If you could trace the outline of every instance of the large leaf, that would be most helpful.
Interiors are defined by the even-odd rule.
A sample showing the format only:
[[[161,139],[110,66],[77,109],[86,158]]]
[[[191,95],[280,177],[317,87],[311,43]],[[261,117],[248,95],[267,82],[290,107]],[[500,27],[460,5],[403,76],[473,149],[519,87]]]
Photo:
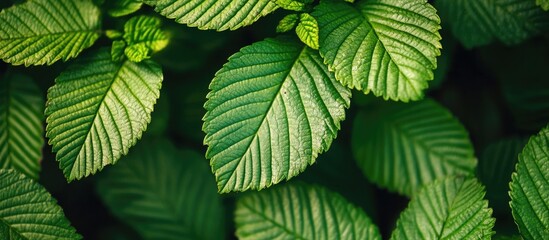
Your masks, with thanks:
[[[5,61],[14,65],[34,65],[51,64],[59,60],[65,61],[76,56],[83,50],[92,45],[99,36],[100,18],[100,10],[94,6],[91,0],[32,0],[3,10],[0,14],[0,57]]]
[[[10,170],[0,169],[0,239],[17,240],[49,239],[54,240],[81,239],[64,215],[63,210],[57,205],[56,201],[42,186],[18,172],[14,170]]]
[[[359,114],[355,119],[352,140],[353,153],[360,167],[368,178],[377,184],[390,190],[410,196],[418,190],[425,184],[448,175],[459,174],[472,174],[477,163],[467,131],[448,111],[433,100],[427,99],[422,101],[410,103],[381,102],[375,107]]]
[[[365,93],[372,91],[374,95],[389,99],[405,101],[420,99],[423,95],[422,90],[428,87],[427,81],[433,79],[433,69],[437,67],[436,56],[440,55],[440,20],[434,8],[424,0],[363,0],[353,4],[348,3],[338,0],[323,0],[315,9],[312,15],[318,20],[320,52],[338,80],[348,87],[361,90]]]
[[[140,63],[126,61],[118,63],[112,62],[110,54],[105,48],[88,57],[81,59],[57,78],[56,83],[48,92],[48,100],[46,107],[47,122],[46,135],[50,138],[49,143],[53,145],[53,151],[58,153],[56,157],[68,181],[81,178],[94,173],[108,164],[113,164],[135,144],[150,121],[150,114],[159,95],[159,91],[163,77],[160,66],[153,62],[146,60]]]
[[[123,161],[105,172],[99,179],[98,186],[98,193],[113,214],[137,230],[144,239],[220,239],[224,238],[223,223],[223,213],[220,199],[215,189],[215,183],[204,157],[194,152],[188,151],[181,152],[175,149],[171,143],[165,140],[156,140],[154,141],[144,141],[134,148]]]
[[[549,29],[549,15],[536,5],[534,0],[437,0],[436,5],[442,18],[448,22],[454,34],[461,42],[464,46],[469,48],[484,45],[492,42],[496,39],[506,44],[515,44]]]
[[[396,228],[393,232],[391,238],[396,240],[401,239],[490,239],[493,233],[492,229],[496,220],[491,217],[492,211],[488,206],[488,201],[484,200],[485,191],[483,186],[475,179],[468,179],[451,177],[446,179],[437,181],[423,188],[417,195],[413,197],[406,210],[400,216]]]
[[[144,3],[153,6],[155,10],[164,16],[171,19],[175,19],[176,22],[201,29],[214,29],[220,31],[231,29],[232,30],[252,24],[260,18],[272,12],[278,8],[274,1],[270,0],[143,0]]]
[[[42,157],[42,148],[44,144],[43,136],[44,102],[42,93],[31,79],[23,75],[15,74],[9,74],[0,80],[0,166],[3,168],[13,168],[23,173],[32,178],[38,178],[38,174],[40,170],[40,161]]]
[[[361,209],[349,203],[341,195],[329,191],[321,187],[308,185],[300,183],[282,186],[247,195],[238,200],[235,215],[235,220],[237,228],[236,235],[241,239],[252,239],[256,240],[265,239],[316,239],[320,240],[343,239],[382,239],[378,229]]]
[[[512,212],[521,234],[526,239],[545,239],[549,234],[549,191],[547,188],[549,185],[549,128],[547,127],[539,131],[541,132],[531,138],[519,156],[519,161],[516,167],[516,172],[512,174],[512,180],[510,184],[510,192]]]
[[[207,112],[205,116],[203,129],[207,134],[205,141],[209,146],[206,156],[211,159],[212,170],[215,174],[220,192],[239,191],[250,189],[261,189],[297,175],[314,162],[318,154],[328,149],[340,126],[339,122],[345,118],[345,109],[349,104],[351,94],[349,90],[337,82],[324,64],[317,52],[301,44],[296,38],[278,38],[265,40],[244,48],[238,53],[230,57],[228,62],[216,75],[210,86],[211,91],[208,95],[208,100],[205,105]]]

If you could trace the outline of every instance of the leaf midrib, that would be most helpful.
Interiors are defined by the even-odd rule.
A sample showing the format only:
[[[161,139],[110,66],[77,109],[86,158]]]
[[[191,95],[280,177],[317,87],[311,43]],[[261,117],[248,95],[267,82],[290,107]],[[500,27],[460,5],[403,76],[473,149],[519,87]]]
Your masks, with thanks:
[[[18,230],[14,228],[1,217],[0,218],[0,225],[4,225],[5,226],[9,229],[11,230],[11,232],[16,234],[16,236],[21,238],[22,239],[26,239],[30,240],[30,238],[28,238],[23,235]]]

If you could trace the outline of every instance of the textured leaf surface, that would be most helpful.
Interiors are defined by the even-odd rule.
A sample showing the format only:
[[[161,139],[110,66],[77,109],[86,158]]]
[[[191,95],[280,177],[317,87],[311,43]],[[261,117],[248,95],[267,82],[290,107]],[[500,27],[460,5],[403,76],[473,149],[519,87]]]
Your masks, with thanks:
[[[299,21],[299,15],[297,14],[288,14],[282,19],[281,20],[277,26],[276,31],[278,33],[288,32],[289,31],[293,29]]]
[[[68,181],[81,178],[94,173],[109,164],[113,164],[133,146],[147,127],[154,104],[159,96],[159,91],[163,77],[160,66],[151,61],[144,61],[140,63],[125,61],[118,63],[112,62],[110,53],[105,48],[89,57],[81,59],[57,78],[56,83],[48,92],[48,101],[46,105],[47,124],[46,135],[50,138],[49,143],[53,145],[53,151],[58,153],[56,157]]]
[[[224,238],[223,223],[223,213],[220,199],[215,189],[215,182],[203,157],[194,152],[188,151],[183,152],[176,150],[172,144],[165,140],[144,141],[129,152],[121,163],[107,170],[100,178],[98,184],[98,193],[114,215],[134,228],[145,239],[213,239],[220,239]]]
[[[427,99],[422,101],[410,103],[381,102],[373,109],[369,109],[367,113],[362,112],[355,118],[352,139],[352,149],[360,168],[369,179],[379,185],[393,191],[410,196],[425,184],[448,175],[461,174],[465,175],[472,174],[477,163],[473,153],[473,149],[466,130],[448,111],[433,100]]]
[[[444,0],[438,0],[436,4],[442,18],[448,22],[454,34],[461,42],[465,46],[469,48],[484,45],[492,42],[496,39],[506,44],[515,44],[549,29],[549,14],[545,12],[531,0],[454,0],[450,1]]]
[[[300,14],[300,19],[299,23],[296,28],[296,33],[300,40],[308,46],[313,49],[318,50],[319,46],[318,39],[318,24],[316,20],[310,14],[306,13]]]
[[[433,69],[437,67],[436,56],[440,55],[440,19],[436,14],[436,10],[424,0],[363,0],[353,4],[337,0],[324,0],[317,6],[312,14],[317,19],[319,26],[319,34],[320,52],[338,80],[348,87],[368,93],[372,91],[376,96],[382,96],[386,99],[406,101],[420,99],[423,95],[422,90],[428,87],[427,81],[433,79]]]
[[[42,148],[44,144],[42,122],[44,118],[44,101],[41,92],[33,81],[29,78],[25,76],[16,74],[9,74],[0,80],[0,164],[1,168],[12,168],[21,172],[34,179],[38,178],[40,167],[40,161],[42,157]]]
[[[525,239],[544,239],[548,236],[549,230],[549,128],[545,127],[539,133],[531,138],[519,156],[519,161],[513,174],[510,186],[511,207],[514,219],[518,226],[521,234]]]
[[[65,61],[76,56],[83,50],[92,45],[99,36],[100,18],[100,10],[89,0],[34,0],[13,6],[0,12],[0,57],[5,61],[14,65],[36,65],[51,64],[59,60]]]
[[[108,14],[114,17],[119,17],[131,14],[137,11],[141,8],[143,4],[141,0],[110,0],[105,3],[108,4]]]
[[[219,31],[228,30],[234,30],[238,28],[252,24],[260,18],[272,12],[278,8],[274,1],[270,0],[143,0],[144,3],[153,6],[155,10],[164,16],[170,19],[175,19],[176,22],[201,29],[214,29]]]
[[[261,189],[297,175],[314,162],[318,154],[328,149],[340,126],[339,122],[345,118],[345,108],[349,106],[351,92],[335,80],[316,51],[302,45],[296,38],[278,38],[265,40],[244,48],[238,53],[230,57],[228,62],[216,75],[210,86],[211,91],[208,95],[208,100],[205,105],[207,112],[205,116],[203,129],[207,134],[204,142],[209,145],[206,155],[211,161],[212,170],[215,174],[220,192],[239,191],[250,189]]]
[[[313,1],[314,0],[275,0],[276,4],[283,8],[287,10],[296,11],[302,11],[306,10]]]
[[[241,239],[252,239],[256,240],[267,239],[310,239],[321,240],[344,239],[382,239],[377,228],[360,208],[354,206],[338,194],[317,186],[312,186],[300,183],[281,186],[259,192],[256,192],[246,195],[237,201],[235,220],[237,228],[236,235]]]
[[[10,170],[0,169],[0,239],[29,240],[37,239],[52,240],[56,240],[81,239],[82,237],[78,234],[65,217],[62,209],[57,205],[56,201],[42,186],[18,172],[14,170]]]
[[[166,33],[160,29],[162,23],[160,19],[148,16],[136,16],[126,22],[124,28],[124,35],[123,37],[127,45],[124,52],[130,61],[136,62],[140,62],[146,59],[150,58],[151,53],[159,51],[166,47],[169,41],[169,39]]]
[[[492,211],[488,206],[488,201],[483,199],[485,192],[484,187],[475,179],[450,178],[437,181],[423,188],[417,195],[413,197],[406,210],[400,216],[396,228],[393,232],[391,238],[396,240],[401,239],[491,239],[492,231],[495,221],[495,219],[491,217]]]

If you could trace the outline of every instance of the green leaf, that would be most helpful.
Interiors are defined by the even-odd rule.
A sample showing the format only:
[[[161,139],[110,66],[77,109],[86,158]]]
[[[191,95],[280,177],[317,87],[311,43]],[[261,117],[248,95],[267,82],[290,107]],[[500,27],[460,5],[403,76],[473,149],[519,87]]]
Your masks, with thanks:
[[[308,9],[310,4],[315,0],[275,0],[276,4],[284,9],[292,11],[304,11]]]
[[[215,174],[220,192],[243,191],[250,189],[262,189],[297,175],[314,162],[318,154],[327,150],[340,127],[339,122],[345,118],[345,108],[349,107],[351,92],[335,80],[316,51],[302,45],[296,38],[267,39],[244,48],[238,53],[230,57],[228,63],[217,73],[210,86],[203,129],[207,134],[204,141],[209,146],[206,155],[211,161],[212,170]]]
[[[549,30],[549,15],[536,5],[533,0],[456,0],[450,1],[444,0],[440,0],[435,2],[442,18],[448,22],[454,34],[461,42],[465,47],[470,48],[485,45],[492,42],[496,39],[508,45],[519,43],[526,39],[543,32]]]
[[[175,19],[176,22],[201,29],[214,29],[219,31],[228,30],[234,30],[252,24],[260,18],[276,10],[279,7],[271,0],[144,0],[143,2],[154,7],[155,11],[170,19]]]
[[[238,200],[235,214],[236,234],[240,240],[251,239],[257,240],[266,239],[317,239],[321,240],[336,239],[382,239],[377,228],[363,211],[363,210],[351,204],[339,194],[331,192],[321,187],[308,185],[301,183],[280,186],[260,192],[256,192],[246,195]]]
[[[108,6],[108,14],[114,17],[119,17],[131,14],[139,10],[142,6],[142,0],[111,0],[107,1]]]
[[[318,24],[315,18],[310,15],[311,14],[306,13],[302,13],[300,16],[300,21],[296,28],[296,33],[300,40],[308,46],[313,49],[318,50],[319,46],[318,39]]]
[[[126,47],[126,43],[122,40],[117,40],[113,41],[111,49],[111,57],[112,61],[117,62],[123,61],[125,57],[124,51]]]
[[[56,240],[81,239],[82,237],[78,234],[65,217],[62,209],[57,205],[56,201],[42,186],[18,172],[14,170],[10,170],[0,169],[0,239],[11,239],[18,240],[47,239]]]
[[[422,90],[428,87],[427,81],[433,79],[433,70],[437,65],[436,56],[440,55],[440,20],[434,8],[424,0],[363,0],[353,4],[337,0],[323,0],[315,9],[312,14],[317,21],[320,29],[319,36],[320,53],[323,57],[325,62],[335,73],[336,79],[348,87],[368,93],[372,91],[375,96],[382,96],[386,99],[405,101],[422,99],[423,94]]]
[[[521,234],[525,239],[544,239],[548,236],[549,230],[549,191],[546,189],[549,185],[549,128],[547,127],[539,131],[539,134],[532,136],[520,155],[516,170],[512,175],[512,180],[510,184],[510,190],[509,194],[511,198],[510,203],[514,219],[518,226]]]
[[[48,92],[48,100],[46,107],[47,135],[62,169],[68,181],[81,178],[94,173],[109,164],[113,164],[133,146],[140,137],[150,121],[150,115],[159,93],[163,77],[160,66],[153,62],[147,60],[140,63],[135,63],[127,60],[119,63],[113,62],[108,49],[102,49],[91,56],[81,59],[58,77],[55,84]]]
[[[299,15],[297,14],[288,14],[282,19],[281,20],[277,26],[276,31],[277,33],[281,33],[290,31],[291,30],[295,27],[299,20]]]
[[[549,9],[549,0],[536,0],[536,5],[541,6],[541,7],[543,10],[548,11]]]
[[[492,229],[496,220],[491,217],[492,211],[488,206],[488,201],[484,200],[485,191],[483,186],[475,179],[467,179],[454,177],[437,181],[425,187],[415,196],[411,200],[407,208],[399,217],[396,228],[393,232],[391,238],[396,240],[401,239],[490,239],[493,233]]]
[[[162,23],[160,19],[148,16],[136,16],[126,22],[124,28],[125,32],[123,37],[127,45],[124,52],[130,61],[136,62],[140,62],[151,57],[150,56],[151,52],[157,52],[166,47],[169,41],[167,34],[160,29]]]
[[[13,6],[0,12],[0,57],[6,62],[16,65],[24,64],[25,66],[34,65],[52,64],[59,60],[65,61],[76,56],[86,48],[90,47],[99,36],[100,20],[100,10],[89,0],[34,0]]]
[[[382,102],[365,112],[359,113],[355,119],[352,138],[352,149],[359,166],[367,177],[375,183],[392,191],[411,196],[425,184],[449,175],[472,175],[477,163],[467,131],[451,113],[433,100],[427,99],[422,101],[408,103]]]
[[[22,75],[9,73],[0,80],[0,166],[3,168],[13,168],[23,173],[32,178],[37,179],[40,169],[40,161],[42,157],[42,148],[44,144],[43,136],[44,102],[42,94],[38,87],[29,77]]]
[[[143,141],[130,152],[121,163],[105,171],[105,175],[100,175],[97,187],[99,195],[115,216],[135,229],[145,239],[220,239],[224,238],[223,212],[220,198],[215,189],[215,183],[203,156],[191,151],[178,151],[169,141],[161,139],[148,139],[152,141]]]

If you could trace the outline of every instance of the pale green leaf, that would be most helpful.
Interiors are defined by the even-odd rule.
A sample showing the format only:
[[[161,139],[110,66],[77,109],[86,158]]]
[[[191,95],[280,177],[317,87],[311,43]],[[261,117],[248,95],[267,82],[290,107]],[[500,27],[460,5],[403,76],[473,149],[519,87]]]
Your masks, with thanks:
[[[308,46],[313,49],[318,50],[319,46],[318,39],[318,24],[315,18],[310,15],[311,14],[305,13],[300,14],[300,19],[295,31],[300,40]]]
[[[355,206],[338,194],[329,191],[321,187],[301,183],[279,186],[266,190],[249,194],[238,200],[235,213],[236,235],[241,239],[259,240],[266,239],[308,239],[312,240],[355,239],[359,240],[382,239],[379,231],[362,209]]]
[[[0,168],[13,168],[23,173],[32,178],[37,179],[40,169],[40,161],[42,157],[42,148],[44,144],[43,136],[44,102],[43,95],[36,85],[29,77],[22,75],[9,73],[0,80]]]
[[[153,6],[156,11],[162,15],[170,19],[174,19],[176,22],[201,29],[214,29],[219,31],[228,30],[234,30],[252,24],[260,18],[272,12],[278,8],[274,1],[270,0],[143,0],[144,3]]]
[[[59,60],[65,61],[76,56],[83,50],[91,46],[99,36],[100,20],[100,10],[89,0],[32,0],[21,4],[15,5],[0,12],[0,58],[6,62],[16,65],[36,65],[51,64]]]
[[[406,239],[490,239],[493,233],[492,229],[494,225],[495,219],[491,217],[492,211],[488,206],[488,201],[484,200],[485,191],[483,186],[474,178],[468,179],[451,177],[446,179],[437,181],[424,187],[419,193],[412,198],[407,208],[400,216],[397,222],[396,228],[393,232],[391,238],[395,240]]]
[[[114,17],[119,17],[131,14],[139,10],[142,6],[142,0],[111,0],[107,1],[108,6],[108,14]]]
[[[94,173],[109,164],[113,164],[133,146],[140,137],[150,121],[150,114],[159,95],[159,91],[163,77],[160,66],[153,62],[147,60],[140,63],[135,63],[127,60],[122,62],[113,62],[108,49],[103,49],[87,57],[81,59],[65,71],[56,79],[56,83],[48,92],[48,101],[46,105],[46,112],[47,120],[46,135],[50,138],[49,142],[53,147],[53,151],[57,153],[56,157],[68,181],[81,178]]]
[[[549,128],[547,127],[539,131],[539,134],[532,136],[519,156],[518,164],[516,166],[516,170],[512,175],[512,180],[510,184],[510,190],[509,194],[511,198],[510,203],[514,219],[518,226],[521,234],[525,239],[546,239],[549,234],[549,151]]]
[[[275,0],[276,4],[282,8],[287,10],[294,11],[304,11],[308,9],[310,5],[314,0]]]
[[[417,100],[423,97],[423,89],[427,88],[429,80],[434,79],[433,70],[437,65],[436,57],[440,54],[440,20],[434,8],[424,0],[363,0],[353,4],[348,3],[338,0],[323,0],[315,9],[312,14],[318,22],[320,53],[323,57],[325,62],[335,73],[336,79],[348,87],[362,91],[366,93],[373,92],[375,96],[381,96],[385,99],[399,100],[406,102],[410,100]]]
[[[337,82],[324,64],[317,52],[301,44],[296,38],[267,39],[244,48],[238,53],[230,57],[228,63],[217,73],[210,86],[211,91],[208,95],[208,100],[205,105],[207,112],[204,118],[203,130],[207,135],[204,141],[209,147],[206,155],[211,161],[212,170],[215,174],[220,192],[243,191],[250,189],[262,189],[297,175],[314,162],[318,154],[327,150],[340,127],[340,122],[345,116],[345,108],[349,106],[351,93],[348,89]]]
[[[277,26],[276,31],[277,33],[281,33],[290,31],[291,30],[295,27],[299,20],[299,15],[297,14],[288,14],[282,19],[281,20]]]
[[[124,52],[130,61],[136,62],[140,62],[146,59],[150,58],[151,53],[160,51],[167,46],[169,39],[166,33],[160,29],[162,21],[156,17],[144,16],[136,16],[126,22],[124,28],[124,35],[123,37],[127,45]]]
[[[543,10],[548,11],[549,9],[549,0],[536,0],[536,4],[542,8]]]
[[[82,237],[78,234],[65,217],[62,209],[57,204],[56,200],[40,185],[24,175],[14,170],[10,170],[0,169],[0,239],[12,240],[33,240],[37,239],[48,240],[60,240],[81,239]]]
[[[488,44],[492,42],[496,39],[508,45],[519,43],[528,38],[543,32],[549,29],[549,14],[545,12],[535,4],[534,0],[439,0],[435,3],[442,18],[447,21],[454,34],[461,42],[465,47],[470,48]]]
[[[123,33],[119,31],[115,30],[110,29],[112,30],[107,30],[105,31],[105,35],[110,39],[118,39],[123,37]]]
[[[216,191],[214,179],[203,156],[191,151],[178,151],[169,141],[161,139],[152,139],[148,141],[144,139],[120,163],[105,171],[105,175],[100,175],[97,188],[99,195],[115,216],[135,229],[145,239],[172,239],[176,240],[219,239],[224,239],[223,211],[220,199]]]
[[[367,111],[359,113],[355,119],[352,138],[352,149],[359,166],[367,177],[378,185],[405,195],[411,196],[425,184],[449,175],[472,175],[477,164],[472,145],[466,130],[452,114],[433,100],[426,99],[422,101],[407,103],[381,102]]]

